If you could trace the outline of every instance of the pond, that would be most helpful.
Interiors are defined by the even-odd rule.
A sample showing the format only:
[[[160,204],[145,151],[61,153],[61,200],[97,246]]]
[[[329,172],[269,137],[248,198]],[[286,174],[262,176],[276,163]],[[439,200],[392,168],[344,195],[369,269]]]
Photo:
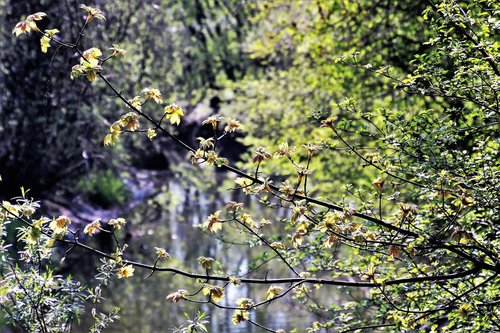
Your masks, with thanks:
[[[174,259],[165,265],[203,274],[196,259],[201,256],[212,257],[222,264],[213,269],[227,268],[227,274],[240,276],[252,270],[250,261],[267,249],[261,246],[249,247],[241,230],[233,229],[223,230],[224,242],[199,227],[209,215],[231,201],[244,202],[255,219],[265,218],[274,220],[287,214],[286,210],[262,210],[260,205],[240,191],[227,190],[232,184],[224,175],[211,173],[203,177],[204,170],[200,170],[203,180],[196,184],[186,182],[168,172],[134,172],[134,177],[130,179],[130,186],[136,205],[124,215],[128,220],[126,228],[117,234],[118,238],[130,245],[125,256],[132,260],[152,264],[155,259],[154,247],[164,247]],[[192,292],[198,290],[202,284],[168,273],[158,272],[150,276],[150,271],[137,269],[131,279],[115,280],[102,291],[107,300],[103,307],[119,306],[121,319],[113,324],[106,332],[172,332],[175,327],[185,322],[185,314],[192,318],[198,310],[207,312],[210,322],[208,331],[223,333],[259,332],[264,331],[246,322],[235,326],[231,321],[232,311],[218,309],[212,306],[184,302],[172,303],[165,300],[167,295],[180,289],[186,289]],[[267,327],[289,330],[296,326],[302,332],[311,318],[301,307],[285,298],[282,302],[270,305],[252,313],[252,319]],[[86,253],[75,250],[66,258],[70,271],[78,277],[96,275],[95,265],[97,258]],[[254,287],[228,285],[223,303],[234,306],[237,298],[265,299],[268,286]],[[269,266],[263,265],[259,270],[260,275],[278,276],[287,270],[274,262]],[[100,248],[109,246],[108,251],[113,251],[111,239],[102,238],[98,241]],[[88,332],[88,318],[84,318],[75,332]],[[95,280],[86,280],[89,285],[95,284]],[[205,300],[200,292],[196,299]],[[95,210],[95,215],[104,213]]]
[[[246,211],[258,222],[262,217],[272,222],[269,227],[273,234],[283,234],[283,219],[290,216],[288,208],[268,209],[254,198],[234,189],[234,180],[223,174],[204,169],[192,169],[188,172],[197,172],[197,177],[188,177],[182,172],[142,170],[130,170],[123,177],[131,194],[129,202],[121,207],[99,208],[80,198],[76,198],[67,205],[44,199],[44,208],[54,215],[69,215],[73,221],[72,227],[82,230],[84,225],[97,218],[101,218],[104,222],[111,218],[124,217],[127,221],[126,226],[115,234],[121,246],[128,244],[124,258],[151,265],[156,261],[155,247],[165,248],[173,259],[160,265],[203,275],[205,271],[200,266],[197,259],[202,256],[215,258],[212,275],[263,278],[291,277],[291,273],[284,263],[274,259],[275,253],[236,226],[225,224],[222,231],[216,234],[210,233],[200,227],[209,215],[222,208],[230,201],[243,202]],[[232,322],[233,311],[220,309],[212,305],[183,301],[174,304],[166,300],[166,296],[180,289],[185,289],[192,293],[199,292],[193,298],[202,302],[207,298],[199,291],[206,281],[197,281],[167,272],[157,272],[136,268],[133,277],[126,279],[113,279],[109,285],[102,287],[102,294],[106,300],[99,305],[98,311],[107,312],[117,305],[120,309],[120,319],[104,332],[120,333],[151,332],[170,332],[200,311],[207,312],[209,332],[227,333],[260,332],[265,330],[245,322],[235,326]],[[251,312],[251,320],[271,329],[283,329],[288,332],[295,328],[302,333],[315,320],[326,321],[332,313],[320,308],[313,312],[295,298],[292,292],[279,300]],[[61,248],[60,253],[66,257],[55,273],[67,276],[71,275],[84,285],[93,288],[99,283],[95,278],[100,258],[81,248],[75,248],[68,252]],[[235,306],[238,298],[249,298],[257,302],[265,300],[268,285],[229,285],[225,286],[225,295],[220,305]],[[319,304],[340,304],[342,295],[334,288],[316,289],[311,285],[308,301]],[[82,235],[82,241],[110,254],[116,250],[116,243],[109,234],[102,232],[91,238]],[[73,328],[73,332],[80,333],[88,332],[91,325],[91,303]],[[0,324],[0,330],[5,333],[10,331]]]

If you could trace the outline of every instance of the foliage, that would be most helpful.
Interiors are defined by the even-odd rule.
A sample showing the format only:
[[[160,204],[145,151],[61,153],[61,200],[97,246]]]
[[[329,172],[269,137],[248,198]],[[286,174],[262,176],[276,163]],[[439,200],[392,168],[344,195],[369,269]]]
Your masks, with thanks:
[[[348,111],[345,107],[346,101],[356,101],[362,110],[403,107],[411,114],[414,106],[423,105],[422,101],[393,89],[393,82],[382,75],[387,72],[403,76],[412,72],[408,63],[417,52],[425,49],[424,41],[429,32],[418,18],[425,6],[421,2],[395,1],[359,1],[354,3],[347,1],[314,1],[306,2],[274,1],[255,4],[260,8],[254,18],[257,32],[246,48],[252,57],[266,65],[265,75],[247,75],[244,79],[233,84],[234,96],[222,110],[229,114],[240,114],[249,135],[243,137],[243,143],[252,147],[265,146],[276,152],[283,140],[299,148],[305,143],[317,145],[319,149],[311,163],[311,170],[321,170],[310,184],[311,190],[321,189],[323,193],[341,194],[339,190],[347,181],[354,184],[367,184],[377,175],[368,173],[361,163],[323,128],[318,128],[318,119],[324,119],[340,106],[345,106],[341,118],[353,126],[343,135],[368,153],[375,149],[372,138],[367,137],[367,125],[361,121],[358,113]],[[295,174],[294,168],[284,160],[264,167],[266,171],[279,174]],[[345,65],[345,59],[355,59],[359,62],[366,61],[366,66]],[[379,74],[373,75],[380,68]]]
[[[64,216],[52,219],[42,216],[38,216],[39,203],[27,198],[23,190],[22,196],[11,202],[3,201],[0,207],[0,228],[2,261],[1,262],[0,304],[6,319],[22,332],[71,332],[74,324],[79,320],[83,312],[85,300],[96,305],[103,301],[99,291],[101,286],[96,287],[95,291],[88,291],[70,276],[65,277],[55,274],[54,270],[57,266],[55,261],[58,257],[58,252],[54,244],[68,229],[71,220]],[[109,314],[99,312],[95,307],[93,311],[95,323],[91,332],[99,332],[117,318],[116,311]],[[6,235],[7,225],[20,220],[25,224],[17,230],[18,241],[15,245],[6,243]],[[10,258],[8,248],[14,245],[20,257],[20,263]]]
[[[105,208],[109,207],[115,204],[119,205],[124,204],[129,196],[129,193],[123,180],[119,177],[115,176],[111,170],[99,171],[91,174],[89,178],[80,181],[79,186],[83,193],[88,196],[91,201]]]
[[[77,188],[74,181],[98,168],[111,168],[116,172],[122,171],[120,167],[148,163],[157,168],[166,157],[171,161],[183,159],[183,150],[171,150],[164,138],[159,137],[154,144],[154,149],[143,149],[151,144],[149,140],[124,141],[130,155],[120,149],[110,150],[99,144],[106,127],[110,126],[119,106],[97,81],[90,90],[84,81],[75,80],[68,84],[69,69],[78,62],[79,56],[60,48],[45,38],[20,40],[9,36],[16,24],[27,17],[26,13],[45,11],[48,16],[36,22],[42,31],[49,30],[59,39],[68,40],[78,35],[80,27],[76,23],[86,12],[75,3],[70,3],[66,0],[34,0],[26,1],[0,0],[1,35],[0,62],[0,88],[3,92],[0,101],[0,170],[5,179],[0,185],[0,192],[7,197],[15,196],[20,186],[28,186],[37,197],[43,198],[54,191],[61,191],[65,196],[78,195],[66,191]],[[152,2],[104,1],[99,0],[94,3],[106,14],[107,20],[94,19],[90,24],[101,24],[105,29],[87,29],[85,38],[80,40],[82,48],[89,49],[91,40],[105,40],[109,49],[117,56],[127,44],[128,55],[115,62],[107,61],[107,67],[117,73],[124,73],[113,78],[127,91],[139,91],[145,86],[160,87],[168,98],[167,103],[177,100],[192,110],[200,101],[217,103],[214,90],[222,86],[225,79],[239,79],[252,60],[241,61],[245,52],[240,46],[246,35],[248,9],[239,2],[222,2],[216,7],[211,0],[192,0],[177,3],[167,0]],[[198,136],[191,126],[178,130],[190,141]],[[49,47],[47,54],[40,52],[42,42]],[[57,34],[49,26],[64,26]],[[161,27],[151,33],[154,27]],[[159,155],[160,161],[154,161]]]
[[[208,332],[206,325],[208,322],[206,314],[207,313],[197,312],[195,317],[191,320],[187,314],[185,314],[185,315],[187,319],[186,323],[179,327],[174,330],[175,333],[189,333],[204,332]]]
[[[1,171],[4,176],[4,182],[0,183],[0,189],[4,195],[12,196],[17,195],[17,189],[21,186],[25,186],[38,195],[82,173],[88,163],[94,160],[95,142],[90,138],[97,134],[95,123],[98,119],[89,104],[89,96],[82,92],[84,87],[77,84],[73,86],[62,84],[60,80],[68,78],[66,71],[60,71],[70,59],[68,54],[53,58],[40,52],[39,48],[45,48],[39,42],[47,43],[47,38],[29,42],[3,37],[0,55],[1,60],[0,87],[3,93],[0,102],[0,157]],[[0,3],[1,29],[2,36],[8,36],[16,22],[27,12],[34,12],[43,5],[45,1],[5,1]],[[49,12],[51,24],[60,25],[65,20],[55,13],[65,10],[65,1],[53,1]],[[32,21],[28,16],[25,20],[45,30],[48,18],[41,16]],[[48,35],[64,38],[72,32],[66,30],[57,34],[49,28]],[[74,10],[67,14],[72,15]]]
[[[69,277],[65,278],[54,274],[47,261],[51,255],[50,250],[42,247],[32,240],[40,231],[35,229],[31,230],[23,228],[19,231],[25,245],[20,264],[16,264],[8,255],[4,241],[5,233],[2,233],[2,281],[0,286],[1,298],[1,306],[10,322],[22,330],[28,332],[69,332],[74,321],[78,318],[82,311],[85,292],[80,285]],[[3,218],[1,222],[2,232],[10,221]],[[25,204],[28,210],[37,203]]]
[[[277,1],[255,4],[252,55],[266,67],[266,73],[247,76],[242,82],[228,83],[239,95],[225,109],[226,113],[236,110],[247,119],[242,123],[231,114],[210,116],[200,123],[206,131],[194,148],[175,133],[189,115],[180,103],[160,108],[164,94],[149,84],[130,96],[113,80],[111,63],[119,61],[116,46],[104,52],[95,45],[85,50],[79,46],[86,30],[104,20],[106,11],[84,6],[87,17],[71,43],[37,27],[42,14],[29,16],[13,29],[15,34],[38,33],[45,51],[48,42],[76,53],[71,79],[99,83],[123,105],[122,115],[115,114],[103,143],[117,146],[125,137],[142,136],[154,141],[163,136],[187,152],[192,165],[213,166],[236,175],[235,188],[259,201],[260,207],[285,213],[272,219],[260,218],[244,203],[231,201],[213,211],[201,227],[222,242],[247,245],[259,252],[247,273],[217,258],[201,256],[194,271],[161,264],[173,258],[163,249],[157,248],[154,263],[136,262],[125,256],[127,244],[121,244],[114,232],[123,226],[126,220],[94,221],[85,227],[83,236],[68,227],[69,219],[33,220],[35,206],[28,209],[23,202],[2,204],[4,216],[11,215],[25,223],[21,238],[34,244],[48,240],[83,248],[103,257],[99,277],[105,285],[111,277],[132,278],[136,269],[146,269],[152,274],[169,273],[187,278],[198,286],[174,290],[166,298],[173,303],[193,302],[233,311],[233,324],[249,323],[267,332],[285,332],[259,323],[253,314],[262,308],[286,299],[307,309],[314,317],[306,331],[313,332],[372,330],[481,332],[499,328],[500,246],[496,218],[499,214],[499,81],[499,3],[489,0],[458,3],[452,0],[428,1],[425,6],[401,1],[359,2],[299,2]],[[251,145],[244,169],[235,168],[223,154],[219,145],[246,130],[245,143]],[[117,249],[109,254],[84,244],[81,237],[90,237],[100,232],[112,234]],[[229,287],[264,285],[268,289],[252,298],[228,299]],[[206,330],[205,314],[199,313],[177,330],[188,332]],[[109,323],[115,315],[93,316],[100,322]],[[304,113],[307,105],[320,105],[309,117]],[[379,35],[390,40],[388,45],[378,39]],[[413,42],[404,50],[401,46],[409,40]],[[360,21],[368,26],[357,30]]]

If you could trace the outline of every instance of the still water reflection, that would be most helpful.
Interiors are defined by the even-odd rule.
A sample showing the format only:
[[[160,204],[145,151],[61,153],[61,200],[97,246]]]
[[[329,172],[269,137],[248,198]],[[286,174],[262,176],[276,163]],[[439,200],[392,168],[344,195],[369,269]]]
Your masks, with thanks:
[[[201,191],[195,186],[170,179],[168,183],[168,190],[153,196],[127,214],[127,230],[120,235],[130,246],[126,253],[127,258],[148,263],[154,263],[154,246],[166,248],[174,259],[169,264],[173,267],[182,267],[186,270],[201,273],[197,260],[199,256],[213,257],[230,269],[227,275],[239,275],[248,271],[249,259],[262,248],[249,249],[246,244],[228,244],[215,239],[213,235],[203,232],[198,226],[213,212],[221,208],[230,200],[243,202],[250,207],[257,205],[238,191],[216,191],[217,185],[208,186]],[[134,277],[126,280],[114,281],[103,293],[109,304],[120,306],[122,319],[114,324],[107,332],[172,332],[174,328],[185,321],[185,313],[191,317],[199,310],[207,311],[210,322],[210,332],[226,333],[263,332],[261,328],[245,323],[235,326],[231,321],[232,311],[217,309],[211,306],[182,302],[176,304],[165,301],[165,296],[180,289],[186,289],[192,292],[198,290],[200,285],[181,276],[158,272],[149,277],[150,272],[136,269]],[[253,319],[266,326],[276,329],[281,328],[287,330],[296,327],[303,332],[306,321],[303,309],[290,307],[286,299],[279,304],[273,304],[252,314]],[[224,303],[233,306],[238,298],[245,297],[262,300],[268,287],[227,286]],[[255,208],[251,210],[255,219],[264,216],[271,219],[286,213],[277,211],[263,212]],[[132,188],[134,195],[146,198],[149,192],[143,190],[152,184],[140,184],[141,191]],[[236,229],[226,231],[228,239],[237,239],[241,232]],[[277,275],[282,268],[272,266],[268,276]],[[77,332],[88,332],[88,324],[83,323]],[[76,253],[81,263],[83,254]],[[198,299],[204,299],[200,292]]]

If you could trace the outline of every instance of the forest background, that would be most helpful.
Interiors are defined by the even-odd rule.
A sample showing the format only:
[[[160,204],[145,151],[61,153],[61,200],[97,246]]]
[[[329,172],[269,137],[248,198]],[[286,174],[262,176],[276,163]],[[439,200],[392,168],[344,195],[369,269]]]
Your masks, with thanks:
[[[36,208],[37,214],[70,217],[79,241],[121,260],[155,264],[168,256],[170,265],[186,272],[227,277],[229,284],[218,285],[214,282],[136,269],[129,279],[116,279],[127,265],[108,267],[86,249],[62,244],[37,264],[51,262],[50,279],[70,276],[93,289],[98,280],[106,301],[102,303],[81,291],[81,300],[72,302],[54,292],[54,301],[71,309],[65,314],[72,329],[86,331],[93,321],[117,331],[159,332],[167,325],[189,332],[183,313],[187,313],[199,331],[207,324],[214,332],[306,331],[347,332],[362,328],[375,331],[471,331],[498,330],[499,281],[498,154],[500,7],[493,1],[236,1],[214,0],[158,1],[97,1],[90,5],[101,10],[106,19],[94,18],[77,44],[82,51],[98,46],[104,53],[127,51],[124,57],[99,58],[96,81],[69,76],[83,54],[52,41],[47,53],[40,51],[40,39],[31,35],[15,38],[11,29],[28,15],[42,11],[48,16],[36,21],[41,30],[58,28],[57,41],[75,40],[90,14],[78,1],[1,1],[0,6],[1,26],[0,51],[0,192],[4,211],[2,275],[2,304],[8,319],[20,325],[46,310],[21,288],[44,270],[6,264],[24,260],[22,254],[34,230],[46,230],[33,224],[37,215],[22,213],[26,207]],[[150,100],[144,89],[159,89],[165,105],[180,105],[180,126],[167,117],[168,136],[157,126],[150,132],[132,96]],[[128,221],[121,231],[103,225],[99,234],[92,237],[81,232],[98,219],[109,222],[120,217]],[[118,119],[124,129],[113,148],[102,144]],[[246,277],[266,282],[268,277],[289,279],[284,285],[240,283]],[[127,108],[106,83],[104,77],[132,100]],[[130,112],[141,115],[139,131],[122,117]],[[225,161],[245,171],[247,177],[229,172]],[[21,194],[21,187],[30,191],[9,208],[8,200]],[[146,115],[158,114],[151,103],[140,105]],[[60,241],[47,222],[47,237]],[[117,305],[122,319],[110,324]],[[190,155],[180,141],[197,148]],[[242,202],[246,211],[237,214],[240,208],[230,202]],[[208,313],[208,319],[195,315],[197,309]],[[73,320],[86,308],[80,324]],[[106,313],[100,320],[92,308]],[[19,241],[15,229],[23,225]]]

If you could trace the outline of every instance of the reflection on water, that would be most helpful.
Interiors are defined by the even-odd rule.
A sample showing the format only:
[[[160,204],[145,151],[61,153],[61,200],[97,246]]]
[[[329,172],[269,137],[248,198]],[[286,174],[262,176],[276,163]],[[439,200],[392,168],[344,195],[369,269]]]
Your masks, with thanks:
[[[130,246],[126,253],[126,258],[151,264],[155,261],[154,246],[163,247],[175,258],[169,264],[173,267],[180,267],[188,271],[202,273],[197,262],[199,256],[213,257],[227,268],[232,269],[227,275],[240,275],[249,271],[249,260],[259,248],[251,249],[246,244],[231,244],[218,241],[213,235],[205,233],[197,227],[213,212],[221,208],[230,200],[243,202],[252,207],[252,202],[239,191],[228,191],[218,192],[210,188],[206,191],[200,191],[196,187],[182,184],[174,180],[169,180],[167,191],[156,196],[145,204],[137,206],[127,217],[127,229],[118,237],[123,237]],[[182,288],[193,292],[199,289],[201,285],[181,276],[158,272],[147,278],[150,272],[136,269],[134,277],[126,280],[115,280],[103,293],[111,305],[120,306],[122,319],[114,324],[107,332],[170,332],[185,321],[184,312],[192,318],[197,310],[207,311],[210,321],[210,332],[226,333],[263,332],[263,330],[247,323],[242,323],[236,326],[231,322],[232,311],[218,309],[213,306],[182,302],[176,304],[165,301],[165,296]],[[306,324],[310,320],[303,320],[306,315],[303,309],[290,307],[285,297],[282,302],[270,305],[252,313],[252,318],[261,324],[275,329],[282,328],[286,330],[296,327],[303,332]],[[234,306],[237,299],[242,297],[263,300],[268,286],[231,286],[226,287],[226,293],[223,304]],[[237,239],[241,242],[241,230],[231,228],[224,230],[228,239]],[[269,277],[277,276],[282,268],[275,264],[268,271]],[[254,219],[260,218],[264,212],[253,209]],[[76,332],[88,332],[88,325],[83,324]],[[266,217],[271,219],[276,218],[277,211],[270,211]],[[81,254],[75,253],[79,259],[81,263]],[[198,299],[204,299],[200,292]],[[267,271],[263,270],[261,276]]]

